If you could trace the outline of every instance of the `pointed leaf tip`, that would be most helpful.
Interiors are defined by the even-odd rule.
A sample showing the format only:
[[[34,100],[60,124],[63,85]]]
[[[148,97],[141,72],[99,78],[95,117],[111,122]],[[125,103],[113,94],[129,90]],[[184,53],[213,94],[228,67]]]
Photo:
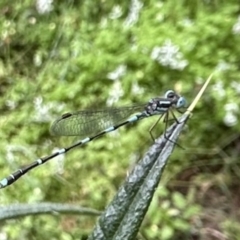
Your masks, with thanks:
[[[193,101],[186,111],[185,114],[190,115],[191,115],[191,114],[195,107],[198,102],[202,96],[208,85],[211,79],[212,79],[213,73],[208,77],[208,78],[202,87]]]

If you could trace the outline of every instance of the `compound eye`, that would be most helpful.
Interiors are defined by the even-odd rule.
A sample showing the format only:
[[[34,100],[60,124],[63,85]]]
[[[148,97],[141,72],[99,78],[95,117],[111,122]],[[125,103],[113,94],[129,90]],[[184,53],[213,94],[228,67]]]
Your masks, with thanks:
[[[176,93],[172,90],[168,90],[165,94],[165,98],[170,98],[170,99],[175,97],[176,95]]]
[[[184,97],[180,97],[177,102],[176,107],[177,108],[179,108],[186,107],[187,103],[186,99]]]

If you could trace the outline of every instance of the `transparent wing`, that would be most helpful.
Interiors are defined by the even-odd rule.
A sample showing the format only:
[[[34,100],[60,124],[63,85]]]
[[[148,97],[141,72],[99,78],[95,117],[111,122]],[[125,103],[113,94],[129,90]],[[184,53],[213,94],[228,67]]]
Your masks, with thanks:
[[[100,132],[109,127],[114,126],[119,124],[125,120],[129,117],[134,114],[143,112],[146,104],[140,104],[142,105],[135,106],[115,108],[109,108],[101,110],[88,110],[80,111],[72,113],[67,113],[63,115],[52,124],[51,131],[52,134],[60,136],[83,136],[87,137]]]

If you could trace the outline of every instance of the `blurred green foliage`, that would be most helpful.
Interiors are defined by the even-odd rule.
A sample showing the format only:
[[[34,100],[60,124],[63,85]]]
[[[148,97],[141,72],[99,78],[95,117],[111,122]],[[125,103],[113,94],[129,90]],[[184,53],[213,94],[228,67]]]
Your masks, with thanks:
[[[59,139],[48,134],[50,123],[65,112],[88,108],[98,108],[113,104],[117,106],[147,101],[152,97],[158,96],[168,89],[175,89],[191,101],[206,78],[215,71],[214,83],[208,89],[189,123],[185,134],[181,135],[180,143],[186,150],[176,148],[163,177],[160,188],[165,194],[156,195],[150,210],[142,226],[141,234],[148,239],[191,239],[196,236],[200,239],[206,239],[217,232],[230,239],[238,239],[240,235],[239,214],[236,210],[239,199],[239,134],[240,74],[239,70],[240,38],[239,2],[235,0],[225,1],[182,0],[178,1],[140,1],[134,0],[127,2],[101,1],[50,1],[26,1],[15,2],[3,0],[0,4],[0,106],[1,110],[0,127],[0,158],[1,178],[23,165],[48,154],[57,146],[62,147],[69,145],[78,139],[64,137]],[[67,154],[63,159],[53,160],[26,175],[13,185],[0,192],[1,205],[21,202],[41,202],[45,201],[73,203],[103,210],[124,180],[127,172],[144,153],[151,143],[148,130],[156,119],[152,118],[127,127]],[[74,239],[86,236],[91,230],[96,219],[84,216],[43,216],[9,221],[2,225],[0,230],[7,239]],[[165,126],[159,126],[155,131],[156,136]]]

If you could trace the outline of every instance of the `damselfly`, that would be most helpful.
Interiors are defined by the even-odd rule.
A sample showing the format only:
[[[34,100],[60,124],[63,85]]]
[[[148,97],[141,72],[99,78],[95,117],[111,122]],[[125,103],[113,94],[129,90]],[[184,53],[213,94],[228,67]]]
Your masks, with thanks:
[[[73,113],[68,113],[64,114],[54,122],[51,128],[51,132],[56,135],[63,136],[84,136],[85,138],[70,146],[59,150],[52,154],[45,157],[40,158],[28,165],[19,169],[0,181],[0,188],[6,187],[17,181],[22,176],[31,170],[48,161],[75,148],[93,140],[107,133],[115,130],[122,126],[151,116],[158,115],[162,116],[169,113],[172,109],[179,109],[185,107],[186,103],[186,99],[169,89],[163,97],[157,97],[150,100],[147,104],[128,107],[116,108],[112,108],[94,111],[90,110],[80,111]]]

